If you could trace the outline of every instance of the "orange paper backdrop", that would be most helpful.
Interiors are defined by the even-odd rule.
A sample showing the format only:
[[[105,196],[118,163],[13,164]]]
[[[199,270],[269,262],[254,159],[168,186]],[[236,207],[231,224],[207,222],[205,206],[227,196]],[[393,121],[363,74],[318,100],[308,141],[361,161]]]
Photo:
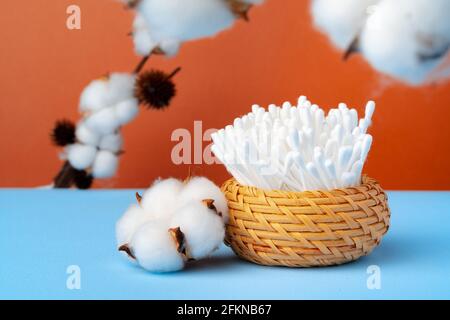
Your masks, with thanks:
[[[176,77],[178,94],[168,111],[160,112],[142,110],[137,120],[124,128],[125,148],[117,178],[96,182],[96,187],[145,187],[157,176],[187,176],[189,165],[173,165],[170,152],[177,142],[171,142],[171,133],[178,128],[188,128],[193,134],[194,120],[203,120],[203,129],[220,128],[232,122],[234,118],[249,111],[251,104],[257,103],[263,106],[288,100],[294,102],[300,94],[306,95],[314,102],[327,109],[342,101],[362,111],[367,100],[372,99],[377,102],[374,124],[370,130],[375,139],[365,170],[389,189],[449,189],[450,183],[450,105],[450,84],[434,84],[421,88],[413,88],[396,83],[378,74],[359,56],[354,56],[347,62],[341,61],[341,54],[332,47],[324,36],[313,29],[309,11],[309,2],[296,0],[266,0],[265,4],[252,10],[250,23],[239,21],[235,28],[222,33],[215,38],[185,44],[176,58],[168,59],[162,57],[152,58],[147,67],[157,67],[169,71],[178,65],[184,68]],[[92,79],[111,71],[130,71],[139,60],[134,54],[131,41],[127,34],[131,29],[132,13],[123,9],[120,3],[110,0],[35,0],[31,1],[7,1],[2,3],[0,30],[2,46],[0,56],[0,187],[31,187],[49,183],[61,165],[56,148],[50,144],[48,136],[55,120],[61,118],[78,119],[77,106],[80,92]],[[195,173],[209,176],[218,183],[229,176],[221,165],[196,164],[192,166]],[[81,30],[67,30],[66,25],[66,9],[71,3],[81,6]]]

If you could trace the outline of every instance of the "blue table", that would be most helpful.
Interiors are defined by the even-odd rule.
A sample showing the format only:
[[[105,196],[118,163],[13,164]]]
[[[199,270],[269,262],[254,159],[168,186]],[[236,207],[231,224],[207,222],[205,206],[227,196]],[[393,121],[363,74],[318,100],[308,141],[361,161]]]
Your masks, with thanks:
[[[131,264],[116,251],[114,229],[115,222],[134,199],[134,190],[104,190],[94,191],[3,189],[0,193],[0,298],[48,299],[288,299],[303,299],[318,298],[331,299],[450,298],[450,192],[389,192],[392,221],[391,228],[379,247],[371,255],[353,263],[335,267],[304,269],[295,269],[259,266],[238,259],[227,247],[223,247],[210,259],[193,263],[183,272],[168,274],[151,274]],[[66,283],[69,276],[67,270],[70,265],[79,266],[81,289],[68,290]],[[368,289],[367,281],[372,270],[379,270],[380,289]]]

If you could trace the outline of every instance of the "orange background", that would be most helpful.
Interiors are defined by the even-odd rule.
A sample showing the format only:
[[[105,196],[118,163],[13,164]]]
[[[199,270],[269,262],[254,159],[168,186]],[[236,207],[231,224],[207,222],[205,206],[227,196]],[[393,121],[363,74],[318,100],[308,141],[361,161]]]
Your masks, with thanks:
[[[386,189],[449,189],[450,183],[450,90],[450,84],[433,84],[417,89],[396,83],[375,73],[361,57],[355,55],[346,63],[324,36],[313,29],[307,1],[289,0],[266,0],[265,4],[252,10],[250,23],[239,21],[234,29],[225,31],[215,38],[185,44],[177,58],[167,59],[162,57],[152,58],[147,67],[156,67],[169,71],[178,65],[184,68],[176,77],[178,93],[169,110],[159,112],[142,110],[137,120],[124,128],[125,148],[117,178],[96,182],[96,187],[145,187],[157,176],[187,176],[188,165],[175,166],[171,161],[171,151],[176,143],[169,140],[175,128],[188,128],[192,133],[194,120],[203,120],[203,129],[220,128],[232,122],[234,118],[249,111],[251,104],[257,103],[263,106],[288,100],[294,102],[300,94],[306,95],[314,102],[327,109],[342,101],[362,111],[367,100],[374,99],[377,103],[374,124],[370,130],[375,140],[364,171],[380,180]],[[127,35],[131,28],[132,12],[123,10],[120,3],[110,0],[33,0],[33,1],[3,1],[0,22],[1,43],[0,58],[0,183],[1,187],[20,186],[31,187],[49,183],[60,167],[59,150],[50,144],[49,132],[57,118],[68,118],[74,120],[78,118],[77,106],[80,92],[91,80],[110,71],[131,71],[139,59],[133,52],[131,40]],[[228,176],[222,165],[193,165],[194,171],[220,182]],[[74,3],[81,7],[81,30],[67,30],[66,25],[66,7]]]

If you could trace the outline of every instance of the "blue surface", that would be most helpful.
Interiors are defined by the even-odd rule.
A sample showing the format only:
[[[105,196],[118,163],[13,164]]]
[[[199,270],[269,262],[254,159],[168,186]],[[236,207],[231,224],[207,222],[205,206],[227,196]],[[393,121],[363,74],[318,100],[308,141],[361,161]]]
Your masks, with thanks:
[[[391,228],[379,247],[369,256],[352,263],[335,267],[303,269],[295,269],[259,266],[240,260],[227,248],[223,247],[209,260],[194,263],[182,272],[170,274],[151,274],[131,264],[117,252],[114,237],[114,226],[117,219],[134,199],[134,190],[106,191],[42,190],[9,190],[0,190],[0,298],[47,299],[239,299],[308,299],[313,298],[336,299],[352,298],[356,299],[381,298],[450,298],[450,192],[388,192],[392,215]],[[81,290],[66,289],[66,270],[69,265],[78,265],[81,269]],[[381,271],[381,290],[368,290],[366,283],[368,277],[367,268],[371,265],[378,265]]]

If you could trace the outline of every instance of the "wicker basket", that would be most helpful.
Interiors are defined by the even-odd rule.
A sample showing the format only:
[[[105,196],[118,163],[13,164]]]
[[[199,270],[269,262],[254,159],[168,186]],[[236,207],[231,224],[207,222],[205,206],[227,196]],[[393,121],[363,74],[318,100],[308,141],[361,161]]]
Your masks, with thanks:
[[[291,191],[266,190],[240,185],[232,178],[223,184],[222,189],[228,201],[230,212],[230,218],[227,228],[226,241],[240,257],[258,264],[295,267],[325,266],[346,263],[368,254],[377,246],[389,227],[390,215],[386,195],[376,180],[363,176],[362,186],[324,191],[290,192]]]

